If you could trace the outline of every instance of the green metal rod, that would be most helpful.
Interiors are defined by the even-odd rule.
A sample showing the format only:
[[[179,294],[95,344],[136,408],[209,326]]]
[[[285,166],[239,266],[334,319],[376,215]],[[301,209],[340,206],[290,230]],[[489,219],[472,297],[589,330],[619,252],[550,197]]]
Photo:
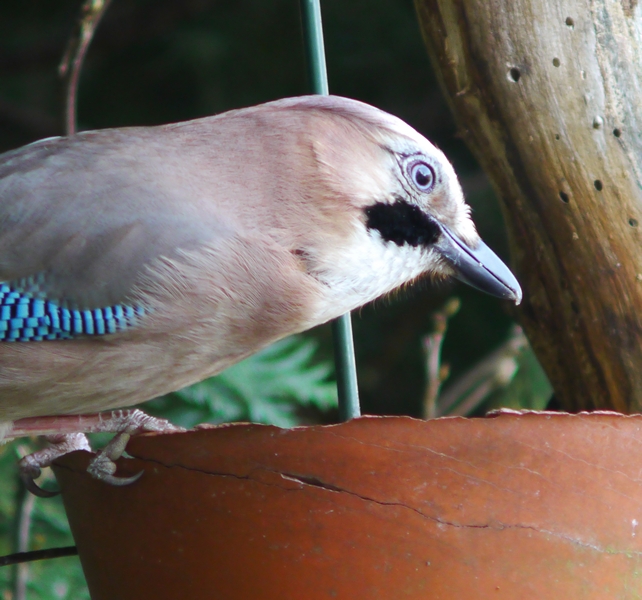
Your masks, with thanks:
[[[325,57],[320,4],[320,0],[301,0],[301,5],[308,70],[314,94],[329,95],[329,90]]]
[[[340,420],[344,421],[360,416],[355,356],[350,313],[346,314],[332,322]],[[325,58],[320,4],[320,0],[300,0],[306,49],[308,69],[314,94],[328,95],[329,91]]]
[[[348,312],[332,322],[333,339],[339,408],[339,417],[342,422],[360,416],[360,409],[357,380],[355,355],[352,331],[351,316]]]

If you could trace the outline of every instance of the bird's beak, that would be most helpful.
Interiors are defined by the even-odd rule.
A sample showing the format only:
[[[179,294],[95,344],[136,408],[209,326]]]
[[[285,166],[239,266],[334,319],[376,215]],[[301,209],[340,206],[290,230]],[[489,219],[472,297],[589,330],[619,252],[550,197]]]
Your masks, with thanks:
[[[442,224],[439,224],[443,234],[436,245],[439,251],[454,269],[456,278],[484,292],[503,299],[513,300],[516,304],[520,304],[522,297],[521,287],[512,273],[500,259],[481,239],[475,248],[472,248],[460,239],[448,228]]]

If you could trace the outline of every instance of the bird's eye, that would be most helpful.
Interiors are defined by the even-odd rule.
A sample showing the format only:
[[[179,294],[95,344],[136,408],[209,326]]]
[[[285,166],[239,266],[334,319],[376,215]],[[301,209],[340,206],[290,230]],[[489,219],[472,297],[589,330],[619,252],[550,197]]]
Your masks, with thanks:
[[[428,192],[433,188],[435,181],[435,174],[433,168],[424,162],[415,162],[409,166],[409,174],[411,179],[420,191],[424,192]]]

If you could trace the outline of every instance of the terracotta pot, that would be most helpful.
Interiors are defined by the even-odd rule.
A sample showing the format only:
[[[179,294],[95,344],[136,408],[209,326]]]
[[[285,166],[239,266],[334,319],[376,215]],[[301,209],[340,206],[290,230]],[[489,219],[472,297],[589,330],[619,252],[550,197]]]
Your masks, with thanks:
[[[601,599],[639,598],[642,591],[642,418],[616,415],[511,414],[487,419],[444,418],[426,422],[403,418],[363,418],[340,425],[283,430],[273,427],[242,424],[162,436],[144,435],[131,441],[128,451],[134,459],[120,459],[119,474],[133,474],[144,468],[143,478],[127,488],[115,488],[93,480],[83,472],[91,455],[77,452],[60,461],[55,468],[93,600],[166,599],[391,599]]]

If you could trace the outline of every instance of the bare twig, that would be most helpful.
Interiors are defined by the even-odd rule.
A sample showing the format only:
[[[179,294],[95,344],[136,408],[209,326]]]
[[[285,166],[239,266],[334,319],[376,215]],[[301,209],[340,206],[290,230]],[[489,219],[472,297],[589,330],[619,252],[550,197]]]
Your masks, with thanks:
[[[29,546],[32,515],[36,497],[28,493],[24,487],[19,483],[18,493],[16,501],[16,506],[14,532],[14,546],[18,554],[28,550]],[[27,582],[29,574],[29,564],[18,564],[14,573],[13,582],[13,593],[12,598],[15,600],[26,600],[26,595]]]
[[[427,387],[423,404],[423,418],[428,419],[437,417],[437,404],[441,385],[448,375],[448,369],[441,364],[441,350],[449,319],[457,313],[460,307],[460,302],[456,297],[448,301],[442,310],[435,313],[433,317],[434,332],[423,339],[427,368]]]
[[[490,393],[507,385],[512,379],[517,369],[516,355],[526,346],[527,340],[520,327],[515,325],[508,340],[492,353],[475,365],[446,390],[441,396],[438,408],[438,415],[466,415],[471,413]]]
[[[99,23],[110,4],[112,0],[86,0],[81,9],[81,15],[75,31],[71,37],[59,68],[59,73],[65,82],[65,135],[71,135],[76,132],[76,113],[78,85],[81,68],[89,46]]]
[[[0,556],[0,567],[12,565],[20,565],[25,563],[43,560],[77,555],[78,551],[76,546],[62,547],[23,552]],[[35,498],[33,495],[29,497]],[[14,597],[17,600],[18,596]]]

